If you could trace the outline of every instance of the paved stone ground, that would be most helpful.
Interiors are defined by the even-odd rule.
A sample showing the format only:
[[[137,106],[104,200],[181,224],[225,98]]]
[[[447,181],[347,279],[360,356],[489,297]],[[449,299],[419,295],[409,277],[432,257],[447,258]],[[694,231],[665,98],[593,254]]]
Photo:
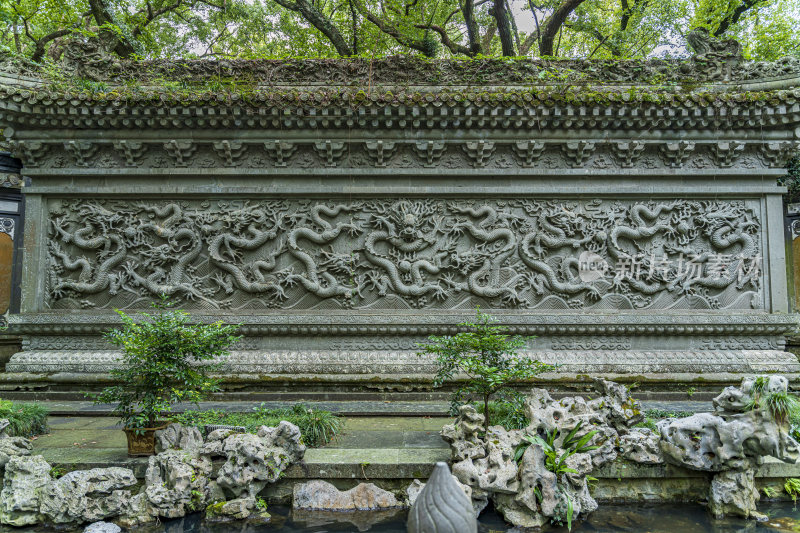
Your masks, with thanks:
[[[439,435],[440,428],[451,420],[445,417],[347,417],[342,432],[324,448],[307,450],[306,462],[351,462],[370,464],[410,461],[416,463],[423,457],[440,461],[442,454],[448,455],[446,444]],[[50,434],[38,436],[33,442],[33,454],[42,454],[48,462],[72,469],[105,465],[115,465],[144,466],[146,459],[127,458],[125,436],[113,418],[101,416],[51,416],[49,420]]]
[[[446,444],[439,435],[440,428],[451,420],[446,414],[447,406],[444,402],[309,402],[309,406],[341,413],[345,418],[343,430],[333,441],[323,448],[307,450],[306,462],[320,466],[329,465],[431,464],[438,460],[447,460],[449,455]],[[126,438],[106,406],[94,406],[88,402],[42,402],[54,413],[69,413],[73,416],[58,415],[49,417],[50,433],[36,438],[33,442],[33,453],[43,455],[52,465],[60,465],[69,470],[114,465],[131,467],[139,474],[143,474],[147,459],[127,457]],[[712,409],[710,402],[685,401],[670,402],[642,401],[643,409],[656,408],[668,411],[699,411]],[[214,408],[235,411],[249,411],[254,403],[236,402],[225,403],[209,402],[200,405],[204,409]],[[354,416],[346,413],[371,412],[377,416]],[[435,412],[442,416],[427,416]]]

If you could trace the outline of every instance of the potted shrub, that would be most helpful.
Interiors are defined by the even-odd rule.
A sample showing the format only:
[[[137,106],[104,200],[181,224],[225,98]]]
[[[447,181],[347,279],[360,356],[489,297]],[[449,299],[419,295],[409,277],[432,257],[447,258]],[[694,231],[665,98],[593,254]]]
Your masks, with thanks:
[[[119,384],[105,388],[101,393],[93,396],[95,403],[115,403],[114,413],[121,419],[128,441],[128,453],[132,456],[154,454],[154,432],[167,424],[162,419],[179,402],[197,403],[209,393],[219,389],[219,379],[208,374],[220,368],[220,360],[228,355],[227,349],[241,337],[235,335],[239,325],[225,325],[221,321],[210,324],[191,324],[189,313],[172,309],[165,301],[154,304],[155,313],[142,313],[139,322],[118,310],[123,326],[104,334],[111,344],[122,349],[122,367],[110,372]]]

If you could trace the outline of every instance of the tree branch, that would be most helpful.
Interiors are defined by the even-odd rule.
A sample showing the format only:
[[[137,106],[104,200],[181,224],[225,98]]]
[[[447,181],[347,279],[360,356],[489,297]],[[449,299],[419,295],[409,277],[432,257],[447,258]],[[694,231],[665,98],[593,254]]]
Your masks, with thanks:
[[[423,40],[413,38],[407,35],[380,17],[374,14],[367,9],[362,0],[354,0],[360,13],[371,23],[376,26],[379,30],[393,38],[399,44],[408,48],[416,50],[424,54],[428,55],[430,52],[429,48]]]
[[[332,44],[339,55],[344,57],[353,55],[353,52],[337,27],[315,7],[306,0],[298,0],[294,1],[286,0],[273,0],[278,4],[285,8],[300,14],[304,18],[318,30],[325,35]]]
[[[148,1],[147,8],[148,6],[148,13],[143,23],[140,24],[135,27],[132,34],[135,38],[142,33],[143,29],[157,18],[168,12],[175,10],[182,4],[182,0],[176,0],[174,3],[153,11]]]
[[[461,54],[470,55],[470,48],[453,42],[448,35],[445,29],[440,26],[433,24],[417,24],[414,26],[420,29],[425,29],[433,31],[439,34],[442,44],[448,48],[453,54]]]
[[[740,4],[730,13],[723,17],[717,29],[713,32],[713,36],[719,38],[733,25],[737,23],[746,12],[764,1],[765,0],[745,0]]]
[[[539,44],[540,55],[545,56],[552,56],[554,41],[564,23],[572,12],[581,4],[586,0],[565,0],[543,24],[544,28],[541,35],[541,40]]]

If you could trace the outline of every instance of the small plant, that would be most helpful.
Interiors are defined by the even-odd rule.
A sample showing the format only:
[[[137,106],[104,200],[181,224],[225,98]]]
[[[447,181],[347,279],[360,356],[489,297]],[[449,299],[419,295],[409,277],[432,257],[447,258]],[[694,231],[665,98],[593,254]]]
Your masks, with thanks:
[[[227,348],[240,338],[234,334],[239,326],[217,322],[210,324],[189,324],[190,314],[174,309],[163,299],[153,305],[156,310],[154,314],[142,313],[142,320],[138,322],[121,311],[117,311],[123,322],[123,328],[107,332],[106,337],[111,344],[123,349],[122,368],[112,370],[111,374],[121,384],[105,388],[100,394],[92,395],[95,403],[117,403],[114,412],[128,429],[135,429],[137,433],[144,433],[144,428],[153,428],[162,414],[170,412],[174,404],[181,402],[197,403],[209,392],[219,390],[219,379],[211,377],[208,373],[219,369],[219,364],[208,361],[228,356]]]
[[[766,497],[770,499],[775,498],[779,491],[779,490],[774,487],[768,486],[762,487],[762,491]]]
[[[789,427],[790,436],[794,437],[797,433],[797,428],[800,422],[800,400],[792,394],[783,391],[767,392],[767,388],[768,381],[766,377],[760,376],[754,382],[753,386],[750,391],[750,396],[746,405],[746,410],[752,410],[764,408],[769,412],[775,421],[780,425]]]
[[[691,399],[696,392],[696,388],[694,387],[689,387],[686,392],[688,398]]]
[[[797,418],[797,414],[800,409],[800,404],[795,396],[782,391],[780,392],[774,392],[767,395],[764,401],[766,407],[773,417],[775,421],[782,425],[787,425],[791,419]]]
[[[268,505],[265,499],[261,497],[256,497],[255,504],[256,509],[260,512],[266,512],[268,508]]]
[[[5,429],[10,436],[30,437],[36,435],[47,433],[48,429],[47,420],[48,412],[46,408],[37,404],[19,403],[8,400],[0,400],[0,419],[7,419],[10,425]]]
[[[567,459],[577,453],[584,453],[598,448],[598,446],[588,444],[599,431],[593,430],[580,437],[577,436],[582,426],[582,422],[578,422],[574,428],[565,436],[559,446],[556,442],[560,435],[559,431],[555,430],[546,434],[544,439],[537,435],[523,435],[522,440],[515,451],[514,460],[519,463],[528,447],[533,444],[541,446],[545,456],[545,467],[555,475],[557,480],[561,479],[562,475],[570,473],[577,473],[577,471],[567,465]],[[567,527],[570,532],[574,511],[574,504],[567,490],[559,482],[558,489],[564,497],[566,507],[564,517]],[[562,520],[560,516],[552,518],[555,523],[561,524]],[[563,451],[561,453],[557,452],[560,447]],[[541,498],[540,492],[537,497]],[[596,478],[591,478],[596,482]]]
[[[489,403],[489,408],[491,419],[495,425],[499,425],[508,430],[519,429],[523,429],[528,426],[529,422],[525,414],[524,406],[525,396],[514,391],[509,391],[496,400]],[[473,404],[478,412],[483,414],[485,409],[483,404],[477,402]]]
[[[798,495],[800,495],[800,478],[787,478],[784,485],[784,489],[787,494],[791,497],[794,503],[796,503]]]
[[[478,309],[475,322],[463,323],[458,325],[469,330],[452,336],[432,336],[417,355],[422,356],[436,356],[437,372],[434,379],[434,388],[457,380],[463,374],[467,382],[454,392],[452,402],[462,404],[475,395],[482,401],[485,422],[484,429],[487,434],[491,423],[490,399],[496,394],[510,390],[509,385],[515,381],[528,380],[545,371],[553,369],[553,366],[519,356],[516,351],[526,345],[527,339],[517,335],[511,336],[506,333],[507,328],[494,324],[498,321]]]
[[[53,479],[57,479],[64,476],[67,472],[64,468],[55,466],[50,468],[50,472],[49,470],[50,475]]]
[[[515,451],[515,461],[519,462],[527,449],[531,444],[540,444],[545,454],[545,467],[559,477],[565,473],[577,473],[574,469],[569,468],[566,464],[566,460],[571,456],[577,453],[584,453],[598,448],[598,446],[588,444],[598,432],[593,430],[580,437],[576,437],[582,426],[582,420],[571,430],[563,440],[560,448],[564,450],[559,456],[555,442],[560,435],[559,431],[555,430],[547,434],[545,439],[537,435],[523,435],[522,440]]]
[[[654,432],[658,434],[658,429],[656,423],[652,418],[646,417],[643,421],[635,425],[635,427],[640,428],[644,428],[649,429]]]

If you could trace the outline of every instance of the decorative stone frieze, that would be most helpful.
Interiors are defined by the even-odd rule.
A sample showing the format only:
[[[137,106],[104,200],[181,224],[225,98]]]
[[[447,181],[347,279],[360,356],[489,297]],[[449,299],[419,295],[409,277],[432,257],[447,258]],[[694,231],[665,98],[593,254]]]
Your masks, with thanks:
[[[376,168],[392,168],[406,171],[419,167],[489,171],[534,169],[538,172],[557,174],[574,169],[588,169],[597,174],[615,174],[637,167],[641,173],[669,172],[690,167],[701,172],[729,169],[745,172],[757,169],[782,169],[790,158],[798,152],[799,143],[736,140],[724,141],[573,141],[546,140],[505,142],[490,140],[463,141],[397,141],[393,140],[361,141],[337,140],[316,141],[312,139],[293,141],[262,140],[201,142],[181,140],[161,141],[71,141],[67,143],[43,141],[33,143],[36,152],[26,165],[34,175],[46,169],[67,169],[70,165],[91,171],[115,168],[220,168],[237,167],[246,169],[297,168],[345,168],[369,172]],[[20,142],[13,147],[15,156],[24,158],[30,152],[30,143]]]

